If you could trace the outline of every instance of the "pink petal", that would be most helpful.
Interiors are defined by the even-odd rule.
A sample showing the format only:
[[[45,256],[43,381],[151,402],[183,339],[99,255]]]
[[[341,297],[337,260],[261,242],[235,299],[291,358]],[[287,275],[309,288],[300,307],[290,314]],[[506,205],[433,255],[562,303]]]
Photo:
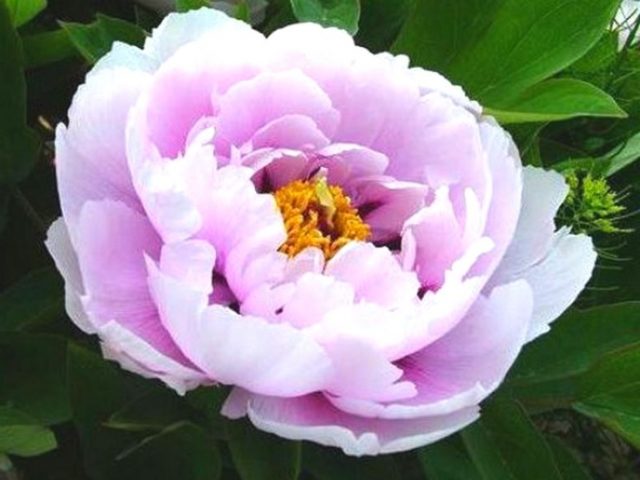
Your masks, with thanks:
[[[570,235],[567,229],[562,229],[554,235],[552,244],[546,256],[539,263],[522,273],[522,277],[531,285],[534,297],[534,311],[530,329],[527,336],[527,341],[531,341],[538,336],[549,331],[549,324],[563,313],[576,299],[591,277],[597,257],[591,238],[585,235]]]
[[[86,313],[82,304],[81,298],[84,293],[84,287],[76,253],[74,251],[64,219],[60,217],[52,223],[47,233],[47,237],[45,244],[65,282],[65,307],[68,315],[79,328],[85,332],[91,334],[96,333],[95,327]]]
[[[319,394],[299,398],[283,399],[250,395],[236,388],[232,393],[223,407],[222,414],[234,418],[248,415],[254,425],[263,430],[285,438],[296,440],[309,440],[323,445],[340,447],[346,454],[357,456],[397,452],[414,448],[432,443],[449,435],[473,422],[478,416],[478,408],[464,409],[448,415],[405,420],[366,419],[344,413],[334,407]]]
[[[349,338],[343,338],[335,341],[325,346],[333,364],[335,373],[325,389],[330,394],[369,401],[392,401],[405,399],[415,396],[417,392],[414,385],[409,381],[401,381],[403,371],[391,363],[378,351],[366,344]]]
[[[327,264],[325,271],[325,275],[332,277],[341,282],[347,283],[355,290],[356,300],[371,302],[388,309],[393,309],[416,302],[420,284],[414,272],[403,270],[393,254],[385,247],[375,247],[372,243],[351,242],[341,249]]]
[[[312,119],[324,135],[331,137],[339,117],[331,105],[331,101],[316,83],[296,70],[280,73],[263,73],[250,80],[236,83],[220,99],[216,145],[224,155],[229,145],[239,146],[247,141],[259,130],[270,122],[286,115],[296,114],[307,116]]]
[[[376,242],[392,241],[399,237],[403,226],[407,220],[425,206],[425,200],[429,189],[426,185],[410,182],[400,182],[385,176],[374,176],[359,179],[350,185],[350,194],[354,204],[358,209],[365,222],[371,227],[372,234],[371,241]]]
[[[499,267],[491,281],[491,284],[503,283],[518,278],[521,274],[544,258],[551,247],[555,228],[554,220],[557,211],[568,193],[568,188],[562,176],[558,173],[527,166],[523,171],[522,207],[513,239]]]
[[[211,178],[215,175],[216,163],[212,147],[208,141],[213,134],[213,129],[202,131],[188,147],[185,155],[174,160],[163,158],[148,138],[148,131],[145,117],[147,97],[144,97],[132,111],[130,125],[127,132],[127,155],[133,182],[140,199],[151,222],[165,242],[182,241],[194,235],[202,228],[203,218],[197,207],[197,200],[206,195]]]
[[[491,252],[479,259],[472,269],[472,274],[480,274],[489,275],[495,270],[510,244],[516,244],[519,240],[514,235],[523,203],[521,199],[523,190],[522,169],[518,151],[510,136],[492,120],[484,120],[480,125],[481,138],[488,158],[492,181],[490,201],[485,202],[483,210],[478,216],[486,217],[486,222],[483,226],[484,234],[494,241],[494,248]],[[523,199],[524,201],[539,204],[539,199]]]
[[[387,404],[340,397],[329,397],[333,404],[343,410],[356,415],[379,418],[414,418],[429,415],[443,415],[476,405],[484,399],[500,384],[522,347],[531,316],[533,302],[531,289],[526,282],[520,281],[494,289],[489,297],[480,296],[461,322],[441,338],[424,349],[400,361],[399,366],[406,372],[402,379],[412,382],[418,389],[417,395],[407,400]]]
[[[210,242],[214,247],[218,256],[218,270],[223,272],[229,285],[239,299],[244,298],[250,291],[261,283],[268,283],[270,278],[279,279],[284,266],[285,256],[276,251],[287,238],[282,218],[272,195],[257,193],[250,179],[251,169],[229,165],[217,171],[200,198],[195,199],[198,205],[198,210],[206,221],[198,236]]]
[[[327,312],[342,305],[349,305],[353,303],[355,294],[351,285],[340,282],[321,274],[308,273],[301,276],[295,283],[295,288],[282,306],[282,312],[278,317],[279,321],[284,321],[297,328],[305,328],[321,321]]]
[[[111,199],[121,201],[133,208],[140,209],[128,170],[125,147],[125,131],[126,121],[129,111],[149,81],[149,75],[139,71],[117,70],[107,70],[91,77],[76,93],[69,114],[69,127],[59,126],[56,135],[56,169],[61,205],[67,222],[74,222],[83,204],[89,200]]]
[[[528,166],[524,171],[524,183],[522,209],[513,240],[502,261],[491,279],[486,289],[518,279],[526,279],[534,291],[534,313],[527,340],[531,340],[549,330],[549,324],[573,303],[588,281],[591,276],[597,257],[591,240],[586,235],[570,235],[567,229],[562,229],[554,234],[554,220],[556,212],[567,193],[568,189],[561,175]]]
[[[325,384],[330,373],[331,364],[324,350],[308,336],[286,324],[270,324],[260,318],[240,315],[225,307],[217,305],[208,305],[207,295],[200,292],[158,270],[150,260],[148,265],[151,288],[163,323],[186,356],[213,380],[227,384],[238,385],[253,391],[269,395],[296,396],[318,390]]]
[[[282,148],[300,150],[305,150],[320,149],[329,144],[329,140],[310,117],[300,114],[288,114],[277,118],[255,132],[251,139],[251,144],[254,149],[265,148]]]
[[[314,160],[309,164],[307,174],[310,175],[321,167],[327,170],[327,181],[331,184],[342,186],[347,189],[349,188],[349,183],[362,177],[366,177],[383,173],[387,167],[389,161],[383,154],[359,145],[352,144],[334,143],[316,152]]]
[[[436,289],[440,287],[444,280],[445,273],[457,259],[461,257],[466,249],[463,227],[459,223],[449,197],[449,190],[444,186],[435,193],[435,198],[432,203],[407,220],[404,226],[403,236],[410,236],[414,239],[416,248],[414,268],[422,284],[431,289]]]
[[[144,49],[152,54],[163,57],[167,54],[172,54],[156,72],[150,90],[146,116],[149,124],[149,138],[163,156],[175,157],[184,150],[186,138],[191,127],[200,117],[211,116],[217,108],[213,99],[238,82],[254,77],[261,69],[259,52],[264,43],[264,37],[241,22],[234,21],[221,14],[211,12],[201,19],[205,25],[209,20],[220,25],[205,32],[198,30],[199,25],[196,21],[192,27],[186,21],[195,14],[187,14],[187,18],[178,18],[173,22],[167,22],[166,37],[153,38]],[[175,51],[174,39],[183,46]],[[180,32],[175,32],[174,27],[180,28]],[[206,50],[209,55],[201,55]]]
[[[101,326],[99,332],[103,354],[108,359],[117,361],[123,368],[148,378],[158,378],[178,393],[182,394],[207,382],[206,376],[192,366],[187,366],[182,363],[162,354],[143,339],[132,333],[117,322],[111,321]]]
[[[81,212],[74,238],[75,246],[83,279],[85,292],[83,302],[86,311],[97,328],[111,321],[116,321],[135,335],[140,337],[161,353],[180,361],[184,359],[160,322],[147,285],[147,276],[144,259],[146,255],[158,258],[160,247],[159,239],[146,218],[120,203],[105,201],[86,203]]]

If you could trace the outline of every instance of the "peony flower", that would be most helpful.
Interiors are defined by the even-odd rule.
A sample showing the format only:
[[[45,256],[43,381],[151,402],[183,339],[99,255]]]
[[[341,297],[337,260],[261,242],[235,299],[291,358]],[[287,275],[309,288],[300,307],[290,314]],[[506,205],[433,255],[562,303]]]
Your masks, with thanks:
[[[590,238],[554,228],[554,215],[568,190],[561,175],[522,165],[511,137],[458,88],[436,73],[408,66],[408,57],[372,53],[355,45],[347,33],[310,24],[291,25],[267,37],[217,11],[205,10],[169,15],[141,49],[119,43],[94,67],[72,101],[68,126],[59,125],[56,136],[56,168],[63,217],[51,225],[47,245],[65,279],[67,312],[80,328],[99,337],[105,357],[138,374],[160,379],[180,393],[200,385],[226,384],[234,387],[221,412],[232,419],[247,415],[256,427],[290,439],[302,439],[340,447],[348,454],[361,455],[400,451],[433,442],[465,427],[479,417],[479,405],[501,382],[524,344],[548,330],[550,322],[572,303],[589,278],[596,258]]]

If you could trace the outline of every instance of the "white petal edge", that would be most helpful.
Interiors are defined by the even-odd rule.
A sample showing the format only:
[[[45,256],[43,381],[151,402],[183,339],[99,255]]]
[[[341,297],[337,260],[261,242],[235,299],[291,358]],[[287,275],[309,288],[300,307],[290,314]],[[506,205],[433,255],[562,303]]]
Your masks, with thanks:
[[[364,419],[343,413],[331,406],[319,395],[313,395],[291,399],[254,396],[236,388],[228,398],[222,410],[222,414],[232,419],[248,415],[252,423],[260,429],[291,440],[308,440],[327,446],[340,447],[347,455],[358,456],[383,454],[409,450],[435,442],[467,426],[478,418],[478,407],[461,410],[449,415],[407,420]],[[314,416],[314,410],[317,417],[314,421],[304,416]]]

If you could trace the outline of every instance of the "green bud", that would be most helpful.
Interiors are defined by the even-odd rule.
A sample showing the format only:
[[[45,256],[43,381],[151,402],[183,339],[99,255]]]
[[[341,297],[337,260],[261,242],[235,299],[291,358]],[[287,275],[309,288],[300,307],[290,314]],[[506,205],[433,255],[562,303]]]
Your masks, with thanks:
[[[578,233],[593,234],[598,232],[607,234],[628,232],[628,229],[623,229],[618,226],[622,213],[627,209],[621,203],[622,197],[610,187],[605,178],[595,177],[590,173],[578,170],[570,170],[565,172],[565,177],[569,188],[569,192],[557,216],[559,223],[571,227],[573,232]]]

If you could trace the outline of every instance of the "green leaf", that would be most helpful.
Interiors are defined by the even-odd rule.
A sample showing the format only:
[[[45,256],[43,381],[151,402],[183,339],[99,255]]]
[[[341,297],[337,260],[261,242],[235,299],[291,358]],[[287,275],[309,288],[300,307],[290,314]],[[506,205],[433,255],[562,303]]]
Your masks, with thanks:
[[[392,456],[385,456],[356,458],[345,456],[341,451],[305,442],[303,450],[303,466],[316,480],[351,480],[355,479],[378,480],[401,480],[399,470]]]
[[[300,467],[300,443],[281,439],[277,437],[258,430],[246,420],[225,421],[229,448],[238,473],[242,480],[294,480],[298,478]]]
[[[176,10],[179,12],[184,12],[210,6],[210,0],[175,0]]]
[[[496,399],[484,405],[480,420],[463,430],[462,434],[464,442],[475,465],[484,480],[562,480],[562,476],[556,464],[551,450],[544,438],[537,430],[522,408],[515,402],[505,399]]]
[[[52,267],[32,272],[23,278],[19,282],[0,293],[0,331],[24,330],[60,318],[64,315],[64,294],[63,285],[59,274]]]
[[[118,469],[122,479],[141,480],[171,479],[190,480],[217,480],[220,476],[222,468],[220,456],[214,442],[201,428],[189,423],[181,422],[168,427],[159,434],[146,438],[134,446],[117,456]]]
[[[226,440],[225,421],[220,412],[230,390],[222,386],[211,386],[209,387],[200,387],[194,390],[189,391],[185,396],[186,401],[192,408],[198,412],[206,424],[209,431],[218,439],[222,439]]]
[[[591,477],[581,464],[576,455],[570,448],[557,438],[552,436],[547,436],[546,439],[549,446],[554,456],[556,464],[560,471],[564,480],[591,480]]]
[[[609,177],[617,173],[623,169],[631,165],[640,158],[640,133],[636,133],[604,155],[594,158],[574,158],[563,161],[553,165],[554,169],[561,172],[571,168],[590,171],[593,175]]]
[[[162,19],[161,15],[157,12],[150,9],[142,6],[138,4],[134,4],[134,12],[137,25],[141,28],[147,32],[151,31],[155,28],[161,23]]]
[[[574,407],[577,411],[598,421],[627,440],[631,444],[640,449],[640,416],[614,409],[592,405],[588,403],[577,403]]]
[[[113,18],[103,14],[97,14],[94,22],[90,24],[83,24],[68,22],[60,22],[61,26],[67,33],[71,41],[76,48],[86,61],[92,64],[96,62],[111,49],[113,42],[118,41],[139,46],[144,43],[145,33],[141,28],[136,25],[117,18]]]
[[[16,183],[24,179],[30,172],[36,162],[40,146],[40,141],[38,135],[26,125],[26,87],[24,78],[21,41],[12,24],[6,0],[0,0],[0,187],[4,184]]]
[[[553,379],[559,379],[580,374],[588,370],[592,363],[607,353],[633,343],[640,341],[640,301],[620,304],[602,306],[587,310],[571,309],[553,324],[551,331],[525,347],[508,377],[511,383],[536,383]]]
[[[179,396],[173,391],[162,386],[147,393],[135,399],[113,414],[105,424],[106,427],[132,431],[162,430],[172,424],[191,418],[191,411],[183,398]]]
[[[40,425],[37,420],[22,412],[13,409],[0,406],[0,453],[8,454],[27,457],[39,455],[56,448],[57,444],[54,434],[48,429]]]
[[[574,405],[577,410],[598,419],[615,431],[626,438],[636,446],[640,446],[640,382],[640,341],[634,345],[609,354],[596,363],[580,378],[579,393],[580,400]]]
[[[70,343],[68,351],[68,371],[69,393],[74,422],[81,442],[85,469],[93,479],[119,479],[115,456],[139,440],[138,435],[130,432],[114,430],[102,426],[112,414],[125,406],[128,401],[127,391],[117,369],[112,365],[93,353]]]
[[[559,121],[582,116],[622,118],[626,117],[626,113],[620,108],[611,96],[594,86],[580,80],[566,79],[551,79],[537,84],[529,88],[512,101],[501,105],[500,110],[487,109],[486,113],[495,117],[501,123],[526,123]]]
[[[361,13],[359,24],[358,32],[355,38],[357,44],[375,52],[388,51],[391,45],[397,36],[402,26],[411,10],[412,4],[411,0],[361,0]]]
[[[17,408],[46,425],[57,424],[68,420],[71,415],[67,393],[66,360],[66,339],[50,335],[41,335],[7,332],[0,335],[0,403]]]
[[[424,472],[428,479],[439,480],[480,480],[481,476],[471,460],[460,437],[457,434],[446,438],[419,450],[418,455],[422,464]]]
[[[65,30],[60,29],[58,30],[30,35],[22,37],[24,51],[25,65],[27,69],[39,67],[77,56],[78,53],[68,34]]]
[[[47,0],[4,0],[6,3],[10,13],[13,25],[19,27],[26,23],[36,16],[39,13],[47,7]]]
[[[304,22],[314,22],[329,27],[336,27],[344,29],[352,35],[356,34],[358,30],[358,24],[360,16],[360,5],[358,0],[291,0],[291,4],[294,14],[299,21]]]
[[[620,4],[617,0],[423,0],[415,3],[415,7],[393,48],[394,52],[407,53],[415,64],[438,71],[465,87],[470,94],[487,105],[498,108],[528,88],[562,70],[584,55],[599,40]]]
[[[606,176],[606,173],[610,166],[610,162],[609,159],[599,158],[593,158],[588,157],[584,158],[570,158],[554,164],[550,167],[561,173],[571,170],[582,170],[590,173],[596,177]]]
[[[587,310],[570,310],[554,323],[550,332],[526,346],[509,374],[508,385],[516,397],[527,406],[529,410],[542,411],[555,408],[568,407],[579,397],[578,384],[581,375],[588,371],[592,364],[606,354],[628,345],[640,341],[640,303],[624,303],[612,305],[602,306]]]
[[[640,159],[640,133],[636,133],[614,149],[609,153],[601,157],[601,161],[608,161],[608,167],[605,173],[606,176],[610,176],[615,174],[634,163],[636,160]]]

